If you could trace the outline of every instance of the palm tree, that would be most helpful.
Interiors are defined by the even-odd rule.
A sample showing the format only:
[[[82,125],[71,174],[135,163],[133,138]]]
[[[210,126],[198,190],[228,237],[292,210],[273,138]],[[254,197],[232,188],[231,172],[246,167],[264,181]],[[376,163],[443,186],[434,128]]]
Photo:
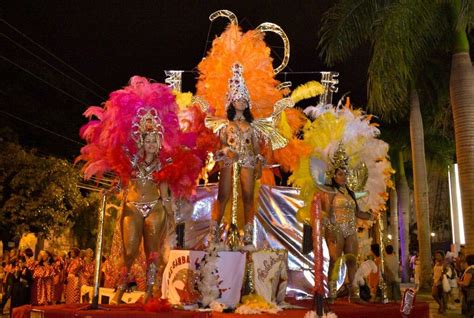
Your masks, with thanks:
[[[420,286],[425,289],[429,288],[431,277],[431,234],[429,218],[429,201],[427,175],[425,153],[423,122],[421,114],[418,93],[412,89],[410,99],[410,134],[413,169],[413,178],[415,209],[417,222],[418,242],[421,269],[420,282]]]
[[[394,188],[390,190],[390,199],[389,197],[390,205],[390,233],[392,237],[391,242],[391,246],[392,245],[397,255],[399,255],[399,225],[398,216],[399,218],[398,209],[398,200],[397,196],[398,196],[396,188]]]
[[[452,68],[462,74],[456,77],[456,82],[451,85],[451,95],[456,131],[457,153],[461,173],[465,184],[461,183],[465,222],[472,222],[474,211],[474,145],[472,136],[474,136],[474,110],[472,106],[474,84],[471,65],[468,52],[469,47],[465,31],[472,26],[473,8],[468,0],[437,1],[425,0],[416,1],[406,0],[364,0],[360,1],[340,0],[326,13],[321,31],[320,47],[327,63],[332,64],[345,60],[356,48],[368,42],[371,49],[371,56],[368,85],[369,109],[387,119],[401,118],[410,112],[410,118],[414,175],[414,184],[420,257],[423,274],[422,287],[428,287],[431,269],[430,239],[426,176],[422,122],[419,107],[418,91],[425,79],[423,69],[437,51],[451,49],[453,34],[456,33]],[[474,248],[474,230],[466,235],[468,245]],[[461,70],[454,61],[458,56],[462,56],[466,70]],[[457,94],[458,100],[454,100],[454,86],[461,92]],[[458,136],[461,129],[465,138],[458,142]],[[464,144],[465,150],[460,148],[460,141]],[[457,124],[456,119],[463,124]]]
[[[474,5],[468,1],[455,0],[451,6],[453,19],[456,21],[456,17],[461,16],[461,19],[458,19],[454,33],[453,50],[450,81],[450,91],[454,122],[457,160],[459,168],[461,193],[466,244],[466,252],[469,254],[474,253],[474,138],[474,71],[469,53],[469,43],[466,30],[472,28],[474,19]]]
[[[400,259],[402,267],[402,282],[409,282],[409,255],[410,237],[409,233],[410,213],[410,190],[405,171],[405,159],[410,157],[408,149],[410,142],[408,130],[408,123],[400,122],[396,125],[383,125],[381,138],[390,144],[390,154],[392,165],[396,171],[394,178],[395,189],[391,192],[390,201],[391,208],[390,211],[391,215],[392,237],[393,245],[397,244],[400,239]]]
[[[409,195],[410,191],[405,172],[404,163],[405,163],[403,150],[399,150],[397,163],[398,167],[397,187],[398,191],[398,201],[399,223],[400,232],[401,252],[400,258],[402,267],[402,282],[409,282],[408,268],[409,264],[409,252],[410,238],[409,231],[410,199]]]

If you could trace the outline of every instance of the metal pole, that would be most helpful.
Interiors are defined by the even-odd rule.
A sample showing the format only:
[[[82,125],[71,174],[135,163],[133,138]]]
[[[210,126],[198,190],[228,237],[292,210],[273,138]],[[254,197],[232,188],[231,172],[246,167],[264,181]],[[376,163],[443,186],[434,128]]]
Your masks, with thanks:
[[[94,286],[92,304],[92,309],[98,309],[99,297],[100,277],[101,271],[100,271],[102,256],[103,241],[104,223],[107,194],[104,192],[102,196],[102,202],[98,217],[99,222],[98,226],[98,230],[96,244],[95,264],[94,273]]]
[[[327,277],[324,277],[323,244],[322,240],[323,238],[322,213],[321,208],[321,199],[319,193],[314,193],[311,206],[311,221],[313,230],[312,230],[314,265],[314,275],[315,279],[314,284],[314,304],[317,317],[323,317],[324,311],[325,286],[327,283]]]
[[[379,225],[378,229],[380,242],[380,254],[381,264],[379,270],[381,274],[380,277],[379,286],[381,290],[382,294],[382,303],[386,304],[387,302],[388,304],[387,290],[387,286],[383,276],[384,276],[384,267],[385,261],[384,252],[385,248],[384,239],[384,233],[383,235],[384,226],[380,214],[377,221]]]

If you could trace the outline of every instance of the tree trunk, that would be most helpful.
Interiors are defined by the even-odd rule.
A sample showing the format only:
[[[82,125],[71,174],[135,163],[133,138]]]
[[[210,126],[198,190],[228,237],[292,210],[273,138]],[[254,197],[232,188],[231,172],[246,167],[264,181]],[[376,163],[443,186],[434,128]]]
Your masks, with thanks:
[[[420,288],[427,291],[431,285],[432,272],[430,224],[429,217],[429,203],[427,178],[424,143],[424,135],[422,118],[420,110],[419,99],[416,90],[412,90],[410,96],[410,132],[412,156],[414,183],[414,196],[417,225],[417,232],[420,262],[421,267],[420,284]]]
[[[390,222],[391,230],[390,234],[392,235],[391,245],[393,246],[394,250],[394,251],[398,257],[400,256],[399,249],[399,237],[398,206],[397,193],[396,189],[391,189],[390,194]]]
[[[36,234],[37,238],[37,241],[34,252],[35,259],[36,259],[40,251],[44,249],[44,245],[45,241],[44,237],[40,236],[41,235]]]
[[[406,178],[404,166],[404,160],[402,151],[399,151],[398,170],[398,179],[397,183],[398,193],[398,211],[400,235],[400,258],[402,266],[402,282],[409,282],[410,277],[409,274],[409,253],[410,237],[409,233],[410,217],[410,198],[409,194],[410,190]]]
[[[456,154],[459,172],[459,179],[460,183],[466,246],[466,254],[474,254],[474,72],[469,52],[453,53],[450,82],[450,93],[454,122],[456,149]]]

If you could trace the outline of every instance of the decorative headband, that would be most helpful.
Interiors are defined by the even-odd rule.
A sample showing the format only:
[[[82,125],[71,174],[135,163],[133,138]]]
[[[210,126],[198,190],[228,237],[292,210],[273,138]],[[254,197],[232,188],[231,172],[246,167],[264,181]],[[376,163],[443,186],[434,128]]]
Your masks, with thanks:
[[[343,146],[342,142],[340,142],[338,147],[336,151],[334,152],[333,156],[329,161],[328,169],[326,172],[326,176],[328,180],[331,180],[334,176],[336,172],[338,169],[342,170],[346,172],[349,172],[349,158],[346,153]]]
[[[235,101],[240,99],[244,99],[248,104],[251,109],[251,104],[250,99],[249,92],[244,79],[243,74],[243,70],[244,72],[243,66],[239,63],[235,63],[232,67],[232,76],[229,80],[228,85],[227,99],[226,108],[230,105]]]
[[[132,123],[132,129],[131,136],[134,141],[139,145],[143,145],[144,141],[144,135],[149,134],[155,134],[159,136],[160,145],[163,140],[164,129],[161,123],[161,119],[158,115],[156,110],[152,108],[148,109],[142,107],[137,110],[137,114]]]

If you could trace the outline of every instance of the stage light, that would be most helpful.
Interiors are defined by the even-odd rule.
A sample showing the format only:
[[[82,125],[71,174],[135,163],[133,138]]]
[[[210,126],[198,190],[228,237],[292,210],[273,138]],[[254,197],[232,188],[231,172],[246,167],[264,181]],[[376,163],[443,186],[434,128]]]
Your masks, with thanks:
[[[388,234],[387,237],[389,240],[392,240],[392,235],[390,234]]]
[[[456,187],[457,206],[458,212],[459,231],[460,239],[460,243],[461,245],[465,244],[464,226],[463,219],[463,211],[461,197],[461,192],[460,188],[459,179],[458,164],[454,164],[455,173]]]
[[[454,164],[453,166],[448,166],[448,178],[450,201],[451,219],[453,243],[459,245],[465,244],[465,239],[463,217],[463,215],[460,186],[459,181],[458,165]]]
[[[431,232],[431,237],[435,237],[437,235],[433,232]]]

